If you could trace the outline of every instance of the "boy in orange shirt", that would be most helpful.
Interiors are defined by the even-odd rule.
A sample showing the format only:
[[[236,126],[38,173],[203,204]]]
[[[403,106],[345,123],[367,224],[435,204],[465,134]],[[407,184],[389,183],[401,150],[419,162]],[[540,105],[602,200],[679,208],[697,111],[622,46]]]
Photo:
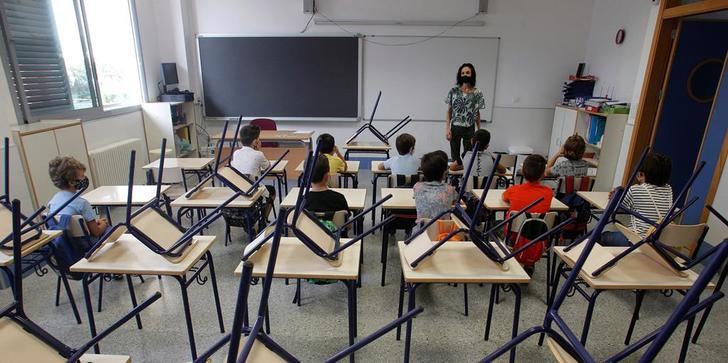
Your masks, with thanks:
[[[540,155],[530,155],[525,160],[522,167],[522,173],[527,182],[509,187],[502,195],[502,199],[510,204],[508,214],[520,211],[539,198],[543,197],[543,200],[536,204],[527,211],[529,213],[537,213],[541,214],[549,212],[552,198],[553,198],[553,191],[548,187],[541,184],[540,181],[543,178],[546,166],[546,159]],[[523,266],[525,271],[531,276],[533,274],[535,264],[540,258],[542,249],[537,244],[530,247],[515,257]],[[519,247],[519,241],[514,241],[514,250]],[[512,236],[515,231],[509,232]]]
[[[522,173],[527,182],[522,184],[509,187],[502,195],[502,199],[510,205],[509,211],[519,211],[535,200],[542,197],[545,198],[529,210],[530,213],[546,213],[550,210],[551,200],[553,196],[553,192],[551,188],[541,184],[540,181],[543,178],[546,164],[546,159],[540,155],[533,154],[527,157],[524,162],[522,168]]]

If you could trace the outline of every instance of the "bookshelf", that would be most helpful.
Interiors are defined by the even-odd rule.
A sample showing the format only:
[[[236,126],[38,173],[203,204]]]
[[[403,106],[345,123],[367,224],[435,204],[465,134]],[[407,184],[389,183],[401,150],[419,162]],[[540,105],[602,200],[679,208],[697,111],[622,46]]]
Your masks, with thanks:
[[[549,155],[556,153],[568,137],[576,133],[584,137],[587,142],[586,153],[595,153],[587,162],[596,169],[594,191],[610,191],[614,184],[614,177],[628,115],[624,114],[611,114],[587,111],[582,109],[566,106],[556,105],[549,151]],[[596,126],[600,123],[602,124],[601,129]]]

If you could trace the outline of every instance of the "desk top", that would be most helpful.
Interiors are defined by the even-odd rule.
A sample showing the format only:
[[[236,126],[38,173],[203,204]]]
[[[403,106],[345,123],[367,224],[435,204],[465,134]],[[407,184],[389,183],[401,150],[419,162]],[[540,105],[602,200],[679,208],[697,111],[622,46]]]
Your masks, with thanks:
[[[363,210],[366,202],[366,197],[367,189],[335,188],[331,188],[329,189],[343,194],[346,200],[350,210]],[[295,202],[299,192],[299,188],[294,186],[291,190],[281,202],[281,207],[290,208],[295,207]]]
[[[260,137],[260,141],[297,141],[304,142],[309,140],[313,136],[313,131],[280,130],[261,130]],[[224,140],[232,140],[235,136],[235,128],[233,127],[228,129]],[[222,138],[222,131],[211,136],[213,140],[218,140]]]
[[[373,174],[391,175],[391,169],[379,170],[379,165],[384,162],[380,160],[371,161],[371,170]],[[464,175],[464,169],[453,171],[448,168],[448,174],[455,176],[460,176]],[[512,168],[507,168],[506,173],[502,175],[509,177],[513,175]]]
[[[203,170],[207,168],[214,160],[213,158],[165,158],[164,169],[180,168],[190,170]],[[143,166],[143,169],[159,169],[159,158],[153,162]]]
[[[316,255],[295,237],[282,237],[275,267],[274,278],[302,278],[348,280],[357,280],[360,266],[359,261],[361,240],[343,251],[343,260],[341,266],[334,267],[322,258]],[[272,240],[267,242],[249,258],[254,264],[253,277],[264,277],[266,272]],[[236,277],[242,274],[242,260],[234,271]],[[342,244],[351,239],[341,239]]]
[[[127,201],[127,196],[128,186],[101,186],[82,195],[92,206],[125,206]],[[134,185],[132,199],[132,205],[140,206],[145,204],[155,197],[156,189],[156,185]],[[170,186],[168,185],[162,185],[161,192],[164,193]]]
[[[348,160],[344,162],[347,164],[347,169],[348,170],[339,172],[338,174],[347,175],[351,175],[358,174],[360,162],[355,160]],[[304,171],[304,166],[305,160],[299,163],[295,170],[297,172],[303,173]]]
[[[0,325],[0,351],[3,355],[3,361],[12,362],[67,362],[57,351],[30,333],[26,331],[18,324],[8,318],[0,318]],[[85,354],[79,359],[83,363],[131,363],[130,356],[115,356],[107,355]]]
[[[509,203],[502,200],[502,194],[506,191],[503,189],[490,189],[486,197],[484,202],[484,206],[489,210],[494,211],[507,211],[510,207]],[[568,207],[563,203],[554,197],[552,198],[550,211],[568,211]],[[483,192],[483,189],[473,189],[473,193],[475,197],[480,198]]]
[[[381,198],[388,196],[386,195],[392,194],[392,198],[386,201],[382,205],[382,209],[416,209],[414,197],[414,193],[413,189],[409,188],[382,188],[380,193]]]
[[[609,202],[609,192],[598,192],[590,191],[592,192],[584,191],[577,191],[577,195],[579,196],[589,203],[594,207],[598,209],[604,210],[607,206]]]
[[[350,143],[343,146],[344,149],[351,150],[361,150],[382,151],[386,151],[391,150],[391,146],[384,144],[380,142],[369,142],[355,141]]]
[[[634,251],[615,264],[612,268],[604,272],[599,277],[592,277],[591,273],[615,256],[626,249],[626,247],[606,247],[596,244],[592,250],[579,276],[594,289],[647,290],[678,289],[687,289],[691,287],[699,275],[689,270],[685,272],[685,276],[680,276],[676,273],[640,250]],[[573,266],[581,253],[586,244],[586,240],[566,253],[563,246],[554,246],[555,253],[569,266]]]
[[[529,283],[530,277],[514,258],[507,260],[508,270],[504,272],[498,265],[487,258],[476,246],[469,242],[448,242],[444,244],[431,256],[421,262],[414,271],[406,261],[404,255],[404,242],[399,240],[398,244],[400,259],[406,282],[415,283],[442,283],[446,282],[457,283]]]
[[[225,187],[204,187],[190,198],[186,198],[184,194],[171,202],[171,206],[178,208],[182,207],[201,208],[215,208],[219,206],[235,193],[232,189]],[[261,187],[250,197],[240,196],[226,206],[233,208],[250,208],[261,197],[265,189]]]
[[[215,240],[216,236],[194,236],[195,243],[185,258],[178,263],[173,263],[164,257],[152,251],[130,234],[123,234],[117,241],[104,246],[90,261],[84,258],[72,266],[69,270],[76,272],[110,273],[125,274],[160,275],[181,276],[188,272],[194,265],[209,249]]]
[[[287,160],[281,160],[269,173],[269,175],[282,174],[287,166],[288,162]],[[272,164],[277,160],[269,160],[272,166]]]
[[[49,243],[61,234],[64,231],[56,230],[44,230],[39,238],[31,242],[28,242],[21,250],[21,258],[26,256],[36,251]],[[0,249],[0,266],[5,267],[11,266],[14,261],[12,249],[4,249]],[[1,353],[4,350],[0,350]]]

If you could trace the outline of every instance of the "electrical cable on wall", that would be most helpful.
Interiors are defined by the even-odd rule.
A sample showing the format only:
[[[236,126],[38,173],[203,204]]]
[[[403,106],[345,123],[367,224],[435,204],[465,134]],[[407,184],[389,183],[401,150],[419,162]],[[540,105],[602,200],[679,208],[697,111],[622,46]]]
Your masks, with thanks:
[[[306,32],[309,27],[310,24],[313,19],[315,13],[316,12],[312,13],[308,21],[305,26],[299,33],[303,34],[304,33]]]
[[[427,36],[423,39],[415,41],[403,43],[385,43],[367,39],[367,37],[374,37],[374,35],[367,36],[366,34],[357,33],[349,30],[344,27],[328,17],[323,13],[319,11],[315,13],[321,15],[324,19],[333,24],[343,31],[357,37],[361,36],[363,41],[373,44],[384,46],[408,46],[417,44],[421,43],[440,37],[460,24],[473,19],[482,13],[477,13],[469,17],[463,19],[451,25],[442,31],[436,34],[431,36]],[[308,23],[304,30],[305,31],[308,26]],[[310,18],[309,21],[310,24]]]

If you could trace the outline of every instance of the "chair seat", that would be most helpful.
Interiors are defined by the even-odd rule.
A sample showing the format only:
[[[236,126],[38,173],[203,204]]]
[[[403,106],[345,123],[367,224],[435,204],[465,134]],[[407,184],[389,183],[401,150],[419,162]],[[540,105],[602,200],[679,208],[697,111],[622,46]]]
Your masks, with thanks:
[[[287,361],[279,356],[279,355],[272,351],[257,339],[256,339],[248,356],[246,363],[278,363],[276,362],[284,363]],[[240,341],[239,346],[238,353],[241,351],[245,344],[247,337],[243,336]],[[223,360],[223,361],[227,361],[227,353]]]
[[[565,350],[551,338],[547,338],[547,345],[557,362],[562,363],[577,363],[578,361],[573,357]]]
[[[11,319],[7,318],[0,318],[0,352],[2,352],[2,361],[11,362],[66,362],[66,359],[51,347],[36,337],[25,330],[17,323]],[[93,354],[86,354],[81,357],[81,363],[131,363],[130,356],[101,355]]]

